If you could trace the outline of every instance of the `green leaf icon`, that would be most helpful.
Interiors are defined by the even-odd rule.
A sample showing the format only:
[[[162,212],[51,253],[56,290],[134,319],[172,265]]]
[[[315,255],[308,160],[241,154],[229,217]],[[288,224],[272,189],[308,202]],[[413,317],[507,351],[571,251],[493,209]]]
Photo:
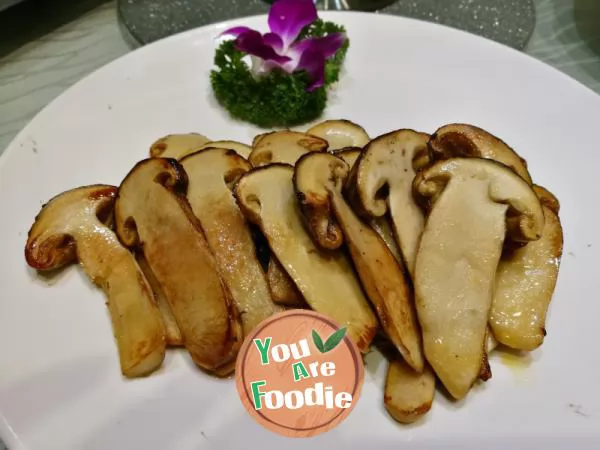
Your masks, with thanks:
[[[341,342],[345,335],[346,331],[346,327],[343,327],[333,333],[326,341],[323,347],[324,349],[323,353],[326,353],[332,350]]]
[[[318,350],[322,353],[326,353],[332,350],[341,342],[345,335],[346,331],[346,327],[343,327],[334,332],[326,341],[327,342],[323,343],[322,339],[316,331],[312,329],[312,335],[313,341]]]
[[[312,330],[312,335],[313,341],[318,350],[322,353],[324,353],[324,345],[322,340],[320,336],[316,331],[317,330]]]

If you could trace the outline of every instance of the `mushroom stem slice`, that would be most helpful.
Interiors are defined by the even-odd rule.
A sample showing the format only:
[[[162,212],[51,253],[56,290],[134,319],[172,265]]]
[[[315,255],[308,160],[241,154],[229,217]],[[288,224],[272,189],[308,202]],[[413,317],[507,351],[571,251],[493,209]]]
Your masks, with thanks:
[[[244,335],[248,335],[258,324],[282,309],[272,302],[266,277],[257,257],[256,248],[248,225],[230,189],[244,173],[251,169],[251,165],[234,151],[218,148],[210,148],[187,156],[180,161],[187,174],[189,181],[187,197],[195,215],[198,219],[221,274],[231,293],[242,320]]]
[[[329,146],[329,150],[333,151],[347,147],[363,147],[368,143],[370,138],[364,129],[359,125],[348,120],[326,120],[310,128],[307,132],[308,133],[326,140]]]
[[[449,124],[440,128],[432,135],[428,145],[432,161],[437,161],[455,157],[475,157],[489,159],[499,162],[509,167],[513,170],[530,184],[532,183],[531,177],[528,171],[526,161],[504,142],[481,128],[465,124]]]
[[[412,423],[423,417],[431,408],[435,393],[435,376],[430,366],[426,364],[421,374],[415,372],[411,366],[401,359],[396,359],[389,362],[385,384],[384,399],[384,405],[389,414],[398,422],[406,424]]]
[[[354,167],[345,188],[348,197],[355,208],[363,217],[382,217],[389,211],[403,259],[411,275],[414,273],[414,262],[424,224],[424,218],[421,209],[415,201],[412,194],[412,184],[415,176],[414,161],[417,156],[422,157],[427,147],[429,135],[407,129],[402,129],[375,138],[366,146]]]
[[[545,218],[545,222],[541,238],[522,247],[505,250],[496,273],[495,293],[490,316],[490,324],[498,341],[509,347],[520,350],[533,350],[542,345],[546,333],[545,320],[555,287],[558,275],[563,245],[563,233],[558,215],[544,204],[543,209]]]
[[[484,357],[487,324],[491,307],[495,276],[507,231],[510,238],[520,241],[539,239],[544,223],[542,208],[534,192],[526,182],[505,166],[489,160],[474,158],[453,158],[436,164],[417,175],[414,184],[416,194],[435,199],[422,236],[416,262],[414,285],[417,310],[422,329],[425,355],[435,372],[453,397],[459,399],[464,397],[480,373]]]
[[[327,141],[318,137],[305,133],[294,131],[286,130],[284,131],[277,131],[260,135],[255,138],[252,151],[248,158],[253,167],[260,167],[275,163],[280,163],[294,165],[297,160],[303,155],[309,152],[319,152],[327,150],[328,146]]]
[[[424,363],[421,348],[421,338],[413,303],[413,298],[410,284],[402,268],[378,234],[358,218],[343,198],[341,188],[348,174],[348,166],[344,161],[328,153],[315,153],[303,156],[296,165],[294,180],[301,206],[305,214],[309,214],[320,206],[325,210],[332,211],[331,217],[326,218],[327,222],[339,224],[365,291],[375,307],[385,332],[410,366],[421,373]],[[323,227],[312,229],[312,235],[317,235]],[[306,205],[312,203],[314,207],[307,209]],[[318,236],[321,241],[328,236]],[[314,223],[309,219],[308,224]]]
[[[342,326],[347,326],[349,335],[363,353],[367,350],[376,332],[377,321],[368,304],[350,263],[342,252],[327,253],[317,248],[302,224],[302,219],[292,181],[294,171],[290,165],[274,164],[247,173],[240,179],[235,188],[235,194],[244,213],[248,219],[259,226],[269,242],[270,248],[300,291],[311,308],[330,317]]]
[[[148,374],[161,365],[165,354],[165,330],[150,288],[133,255],[123,247],[114,233],[106,224],[112,216],[112,210],[117,192],[117,187],[104,185],[93,185],[67,191],[51,199],[42,209],[29,232],[25,253],[28,264],[38,270],[54,270],[72,262],[78,261],[89,278],[107,294],[107,303],[118,348],[122,374],[130,378]]]
[[[242,339],[242,332],[237,310],[233,304],[229,290],[222,280],[216,263],[200,227],[185,196],[187,189],[187,177],[182,167],[173,159],[154,158],[142,161],[135,166],[121,184],[115,207],[116,230],[122,242],[130,248],[141,250],[165,295],[182,334],[186,347],[196,364],[207,370],[213,370],[225,364],[235,357]]]
[[[150,157],[156,157],[180,159],[185,155],[206,144],[211,141],[207,137],[197,133],[188,133],[186,134],[173,134],[162,137],[153,143],[150,148]]]

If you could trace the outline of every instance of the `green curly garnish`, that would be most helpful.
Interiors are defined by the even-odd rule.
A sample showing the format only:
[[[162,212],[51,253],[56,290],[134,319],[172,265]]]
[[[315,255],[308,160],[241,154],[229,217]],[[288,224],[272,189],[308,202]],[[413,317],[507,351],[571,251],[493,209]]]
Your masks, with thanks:
[[[310,82],[307,74],[303,71],[288,74],[277,69],[264,76],[255,78],[246,63],[242,61],[245,54],[237,50],[232,40],[223,42],[216,51],[214,62],[217,68],[211,71],[210,79],[216,99],[234,118],[243,120],[265,128],[274,127],[288,127],[298,125],[316,119],[322,114],[327,102],[327,88],[339,80],[339,75],[349,44],[348,38],[344,44],[333,57],[325,63],[325,85],[310,92],[305,91]],[[300,39],[307,37],[321,37],[336,32],[345,32],[344,27],[318,19],[302,31]]]

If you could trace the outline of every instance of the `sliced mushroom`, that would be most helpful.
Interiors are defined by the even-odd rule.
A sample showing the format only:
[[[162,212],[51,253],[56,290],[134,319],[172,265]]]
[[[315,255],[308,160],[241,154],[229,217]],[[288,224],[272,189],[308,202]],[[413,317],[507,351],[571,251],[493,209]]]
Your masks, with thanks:
[[[328,142],[330,151],[334,151],[346,147],[357,147],[361,148],[369,142],[370,138],[364,129],[359,125],[347,120],[326,120],[310,128],[307,132],[308,133],[326,140]]]
[[[150,148],[150,157],[158,157],[179,159],[188,153],[210,142],[210,139],[198,133],[189,133],[185,134],[175,134],[164,136],[153,143]]]
[[[552,298],[558,275],[563,245],[563,233],[558,215],[542,201],[545,220],[541,238],[522,247],[505,249],[496,273],[495,291],[490,316],[490,324],[498,341],[511,348],[522,350],[533,350],[542,345],[546,332],[545,326],[546,314]]]
[[[215,261],[200,227],[185,196],[187,189],[187,177],[182,167],[172,159],[154,158],[141,161],[131,170],[121,184],[115,206],[115,219],[117,233],[121,241],[130,248],[142,251],[151,269],[163,290],[183,337],[185,346],[196,364],[207,370],[213,370],[230,362],[235,356],[241,342],[242,332],[237,311],[232,301],[230,292],[222,280]]]
[[[284,131],[277,131],[261,135],[254,140],[252,152],[248,158],[253,167],[259,167],[274,163],[283,163],[292,165],[303,155],[308,152],[319,152],[327,150],[327,141],[315,136],[305,133],[286,130]]]
[[[191,151],[189,154],[202,150],[210,148],[228,149],[233,151],[247,160],[253,148],[245,144],[236,141],[224,140],[219,141],[211,141],[204,145]]]
[[[415,372],[411,366],[401,359],[390,361],[388,368],[385,385],[384,402],[385,407],[388,412],[396,421],[406,424],[415,422],[426,414],[431,408],[435,393],[435,376],[429,365],[425,365],[422,373]]]
[[[312,153],[304,156],[297,162],[294,179],[295,188],[304,214],[308,216],[307,223],[311,228],[311,233],[316,242],[323,248],[332,248],[339,241],[346,241],[355,266],[366,292],[376,310],[383,328],[387,335],[410,366],[418,372],[422,372],[424,363],[421,348],[421,337],[413,305],[413,296],[410,284],[401,266],[375,231],[359,219],[346,202],[340,190],[348,175],[349,167],[344,161],[329,153]]]
[[[242,210],[248,219],[259,226],[269,242],[271,249],[295,283],[311,308],[328,316],[341,325],[348,327],[348,333],[363,353],[367,350],[376,332],[377,321],[369,306],[349,261],[341,252],[326,253],[317,248],[304,228],[292,181],[294,171],[290,165],[274,164],[249,172],[241,177],[235,188],[235,193]]]
[[[368,220],[369,225],[375,230],[384,241],[394,256],[399,261],[401,261],[401,256],[400,251],[393,233],[394,233],[390,224],[390,217],[386,216],[384,217],[378,217]],[[335,155],[345,161],[351,169],[351,174],[353,167],[360,156],[362,149],[355,147],[348,147],[334,152]]]
[[[136,259],[149,284],[151,287],[165,326],[165,332],[166,342],[168,346],[183,346],[183,338],[161,286],[144,257],[142,252],[137,251],[136,254]]]
[[[272,298],[278,304],[288,307],[292,307],[303,308],[307,306],[305,301],[297,287],[293,281],[277,259],[272,255],[268,265],[267,278]]]
[[[53,270],[78,260],[88,278],[105,292],[113,328],[119,352],[121,371],[126,377],[136,377],[148,374],[161,365],[165,354],[165,329],[151,290],[133,255],[123,246],[108,225],[111,221],[114,202],[117,192],[117,187],[104,185],[93,185],[67,191],[53,198],[42,209],[29,232],[25,252],[26,260],[31,267],[41,271]]]
[[[244,216],[238,206],[230,188],[246,172],[251,169],[250,164],[233,150],[211,148],[191,154],[181,160],[181,164],[187,173],[189,181],[187,196],[193,211],[198,219],[224,280],[228,287],[239,312],[243,323],[244,335],[248,335],[258,324],[282,309],[272,302],[266,277],[258,259],[251,233]]]
[[[492,301],[495,277],[505,237],[521,242],[533,241],[540,238],[544,224],[544,216],[539,200],[529,185],[506,166],[490,160],[475,158],[453,158],[435,164],[417,175],[414,184],[415,194],[432,199],[432,208],[422,235],[416,261],[414,282],[416,306],[422,329],[425,355],[440,379],[453,397],[459,399],[464,397],[480,373],[484,354],[487,324]]]
[[[484,130],[474,126],[465,124],[449,124],[438,129],[431,137],[429,144],[430,156],[433,162],[454,157],[475,157],[495,160],[511,168],[531,185],[531,177],[527,169],[526,161],[519,156],[514,150],[501,140]]]
[[[389,211],[403,259],[410,274],[414,275],[414,263],[424,223],[423,213],[412,196],[412,185],[415,175],[413,161],[417,155],[422,155],[426,149],[429,136],[424,133],[403,129],[386,134],[372,140],[365,148],[355,166],[345,187],[348,196],[358,212],[365,217],[382,217]]]

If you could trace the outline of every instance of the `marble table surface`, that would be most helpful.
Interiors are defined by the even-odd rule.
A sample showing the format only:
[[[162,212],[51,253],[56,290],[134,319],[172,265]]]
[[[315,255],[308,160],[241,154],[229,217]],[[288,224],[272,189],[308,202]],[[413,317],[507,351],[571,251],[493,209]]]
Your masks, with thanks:
[[[36,113],[70,86],[94,70],[132,50],[132,46],[121,34],[116,13],[116,2],[109,1],[51,32],[25,44],[0,59],[0,153]],[[535,0],[536,12],[536,26],[525,52],[559,69],[600,94],[600,0]],[[4,449],[0,442],[0,450]]]

